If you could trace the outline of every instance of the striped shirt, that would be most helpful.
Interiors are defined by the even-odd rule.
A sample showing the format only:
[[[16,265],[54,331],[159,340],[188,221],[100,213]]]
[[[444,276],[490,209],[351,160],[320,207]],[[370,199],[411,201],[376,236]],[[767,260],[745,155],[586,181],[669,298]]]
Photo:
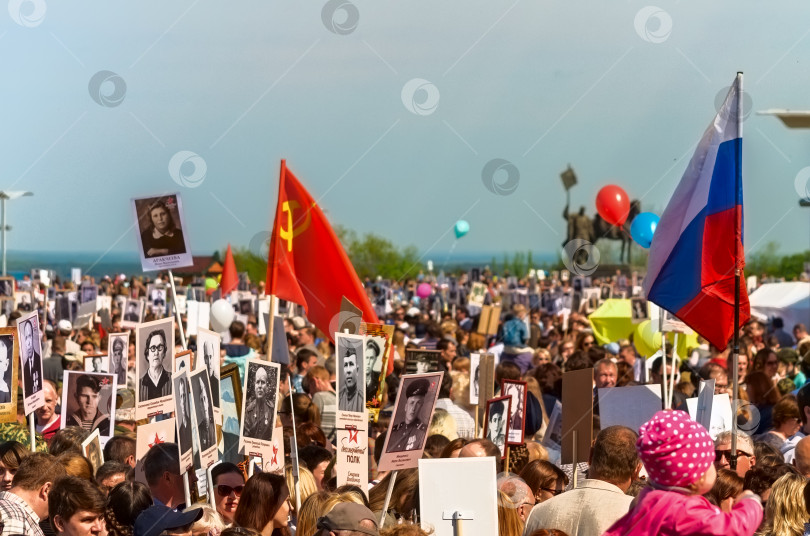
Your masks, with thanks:
[[[0,532],[0,536],[13,536],[17,535],[32,536],[45,536],[39,525],[40,519],[27,503],[23,499],[11,492],[5,491],[0,493],[0,519],[3,523],[2,532]]]
[[[170,374],[163,368],[157,384],[154,384],[147,371],[141,379],[139,383],[139,391],[140,396],[139,401],[150,400],[167,396],[172,395],[172,386]]]

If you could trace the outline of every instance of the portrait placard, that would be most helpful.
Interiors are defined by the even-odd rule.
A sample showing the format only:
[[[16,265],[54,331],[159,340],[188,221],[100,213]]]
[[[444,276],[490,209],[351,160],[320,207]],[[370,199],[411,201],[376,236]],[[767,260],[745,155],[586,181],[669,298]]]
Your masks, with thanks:
[[[124,311],[121,322],[121,326],[125,328],[134,328],[142,321],[142,307],[143,303],[137,299],[126,299],[124,307]],[[59,310],[59,302],[57,302],[57,310]]]
[[[0,422],[10,422],[16,420],[17,412],[18,382],[19,372],[19,356],[18,333],[16,327],[1,327],[0,332]]]
[[[136,419],[148,418],[160,414],[174,412],[174,406],[172,395],[172,379],[170,371],[174,361],[174,324],[173,318],[165,318],[137,325],[136,331],[136,375],[138,382],[136,402]]]
[[[193,370],[193,354],[191,350],[183,350],[185,351],[177,352],[174,356],[172,369],[172,373],[178,372],[182,370],[186,370],[190,372]]]
[[[82,443],[82,448],[83,454],[91,464],[93,470],[93,474],[95,474],[104,462],[103,452],[100,440],[99,429],[94,429],[90,435]]]
[[[192,421],[195,427],[199,444],[201,467],[205,469],[217,460],[216,424],[214,413],[209,376],[204,367],[189,374],[192,398]]]
[[[477,282],[473,282],[471,288],[468,298],[468,305],[479,307],[483,307],[486,297],[487,289],[485,284]]]
[[[486,416],[484,426],[484,438],[488,439],[494,443],[499,449],[501,453],[501,459],[504,459],[506,455],[506,450],[508,426],[510,419],[510,413],[512,397],[510,395],[491,399],[486,402]]]
[[[510,396],[511,400],[509,418],[507,425],[508,432],[507,439],[508,444],[513,445],[519,445],[523,444],[524,436],[525,412],[527,395],[526,382],[513,380],[502,380],[501,393],[505,396]]]
[[[554,407],[549,418],[549,421],[543,438],[542,445],[547,448],[552,448],[561,451],[562,447],[562,405],[560,401],[556,399]]]
[[[244,457],[240,455],[240,429],[242,402],[242,381],[239,376],[238,366],[232,363],[222,367],[220,381],[220,394],[222,418],[222,436],[219,446],[222,460],[237,463],[243,461]]]
[[[479,402],[480,372],[480,353],[470,353],[470,375],[469,398],[469,403],[476,406]]]
[[[127,385],[128,358],[129,342],[129,338],[130,332],[125,332],[121,333],[110,333],[108,337],[109,372],[116,376],[117,384],[122,387]]]
[[[248,359],[245,366],[246,374],[243,385],[242,418],[240,425],[240,439],[239,448],[247,456],[267,457],[272,450],[272,435],[276,425],[277,400],[280,374],[280,365],[260,359]]]
[[[348,485],[357,486],[367,494],[368,490],[368,434],[361,429],[337,429],[337,452],[336,456],[337,482],[338,486]]]
[[[193,443],[191,397],[188,369],[184,369],[171,375],[171,381],[173,385],[174,398],[174,407],[181,474],[191,470],[193,466]]]
[[[631,307],[631,316],[633,324],[639,323],[650,318],[648,310],[648,304],[647,300],[641,297],[634,297],[630,299]]]
[[[439,364],[441,351],[437,350],[420,349],[407,349],[405,359],[405,374],[423,374],[431,372],[437,372],[441,369]]]
[[[282,426],[278,426],[273,431],[271,444],[269,449],[265,449],[261,464],[263,472],[280,474],[284,474],[285,464],[284,432]]]
[[[21,374],[23,382],[24,412],[28,415],[44,404],[43,380],[41,350],[41,338],[38,312],[34,311],[17,319],[17,326],[18,337],[21,342],[20,360]]]
[[[426,441],[428,428],[431,421],[444,372],[415,375],[403,375],[396,399],[393,414],[378,467],[380,471],[398,470],[415,467],[422,456]]]
[[[98,287],[93,284],[87,283],[82,284],[80,288],[80,302],[82,304],[91,302],[95,303],[98,295]]]
[[[0,279],[0,297],[7,298],[14,298],[15,294],[15,278],[11,276],[2,276]]]
[[[361,322],[359,333],[378,342],[384,341],[379,363],[375,360],[371,366],[366,365],[367,384],[366,389],[366,406],[370,413],[370,418],[376,422],[381,406],[385,379],[393,362],[393,347],[391,343],[394,332],[394,325]],[[373,377],[369,383],[369,370],[371,370]],[[379,366],[379,374],[376,373]]]
[[[142,267],[143,271],[151,271],[164,270],[192,265],[193,261],[187,233],[184,221],[182,203],[178,193],[168,195],[145,198],[131,199],[136,223],[138,228],[137,234]]]
[[[174,442],[176,431],[176,425],[175,418],[172,417],[167,419],[144,424],[137,426],[136,445],[136,453],[135,480],[148,485],[145,476],[143,463],[146,453],[155,445],[162,443],[170,443]]]
[[[195,370],[205,369],[208,374],[215,421],[218,425],[222,425],[222,419],[220,395],[220,350],[221,338],[218,333],[202,328],[198,330],[196,342],[197,342],[197,350],[195,358]]]
[[[102,447],[114,433],[115,410],[116,396],[116,384],[115,377],[111,374],[64,370],[63,375],[62,397],[61,402],[62,414],[60,428],[71,426],[76,426],[91,430],[98,430]]]
[[[109,359],[107,355],[102,353],[93,353],[91,354],[86,354],[83,361],[84,371],[98,373],[109,373]]]
[[[365,428],[365,381],[363,351],[365,344],[365,337],[361,335],[353,335],[342,333],[334,333],[337,359],[336,388],[338,403],[337,422],[338,428],[348,425],[355,425]]]

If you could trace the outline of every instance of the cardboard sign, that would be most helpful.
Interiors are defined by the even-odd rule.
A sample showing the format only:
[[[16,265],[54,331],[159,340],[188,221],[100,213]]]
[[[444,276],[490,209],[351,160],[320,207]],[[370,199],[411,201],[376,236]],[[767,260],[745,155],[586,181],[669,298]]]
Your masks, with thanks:
[[[487,290],[486,286],[482,283],[476,282],[472,284],[470,292],[468,298],[468,305],[479,307],[483,307],[486,298]]]
[[[615,425],[624,425],[638,432],[640,426],[651,419],[656,412],[663,410],[663,405],[660,384],[602,388],[598,388],[598,394],[600,421],[600,425],[602,429]]]
[[[502,308],[499,306],[484,305],[482,307],[477,330],[478,333],[484,335],[493,335],[497,334]]]
[[[336,421],[338,430],[349,427],[357,427],[364,431],[368,420],[365,411],[365,361],[363,357],[366,337],[359,335],[354,335],[342,333],[335,333],[334,337],[336,348],[337,367],[336,376],[336,390],[338,403]]]
[[[573,186],[577,184],[577,179],[573,169],[569,165],[566,170],[562,172],[560,176],[564,187],[566,191],[570,190]]]
[[[495,355],[486,353],[488,354],[480,354],[479,363],[479,388],[478,395],[479,404],[483,401],[488,400],[494,397],[495,373]]]
[[[176,425],[174,417],[163,420],[147,423],[138,426],[136,438],[136,455],[135,480],[147,485],[144,470],[143,461],[146,454],[152,446],[161,443],[169,443],[174,442]]]
[[[563,373],[562,405],[565,409],[562,413],[562,452],[561,463],[566,464],[585,462],[589,459],[592,438],[593,420],[593,401],[592,397],[593,385],[593,368]],[[574,435],[576,431],[576,451],[574,451]]]
[[[433,414],[444,372],[416,375],[403,375],[398,391],[394,410],[378,467],[380,471],[398,470],[415,467],[422,456],[427,438],[427,433]]]
[[[455,536],[462,531],[456,532],[456,522],[452,519],[458,516],[465,535],[498,535],[498,498],[496,480],[495,459],[491,457],[471,458],[435,459],[422,459],[418,460],[419,474],[419,490],[421,521],[424,525],[430,525],[434,528],[433,536]]]
[[[336,463],[337,473],[337,486],[350,485],[360,487],[364,493],[368,493],[368,434],[365,430],[353,429],[337,429],[337,459]]]
[[[274,428],[270,447],[266,454],[262,459],[262,471],[269,473],[284,474],[285,464],[285,453],[283,435],[283,427],[279,426]]]
[[[174,412],[171,372],[174,360],[174,325],[173,318],[166,318],[138,325],[136,332],[136,375],[138,383],[136,391],[136,419],[148,418],[158,414]]]
[[[280,365],[260,359],[247,359],[245,366],[246,372],[243,385],[242,416],[240,427],[239,450],[244,452],[245,456],[255,456],[260,457],[264,460],[271,458],[273,454],[273,437],[276,421],[280,371]]]
[[[706,430],[709,430],[711,426],[711,418],[716,379],[705,380],[701,380],[699,387],[698,402],[696,410],[695,420],[706,428]]]
[[[152,271],[163,270],[194,265],[188,236],[183,215],[182,202],[179,193],[147,198],[132,199],[132,207],[138,229],[137,235],[142,267],[143,271]]]
[[[725,393],[713,395],[712,404],[710,425],[707,429],[712,439],[716,439],[719,434],[726,431],[731,431],[732,425],[732,411],[730,397]],[[686,400],[688,412],[694,420],[697,415],[697,411],[699,402],[697,396]],[[749,413],[757,410],[752,404],[747,406]]]

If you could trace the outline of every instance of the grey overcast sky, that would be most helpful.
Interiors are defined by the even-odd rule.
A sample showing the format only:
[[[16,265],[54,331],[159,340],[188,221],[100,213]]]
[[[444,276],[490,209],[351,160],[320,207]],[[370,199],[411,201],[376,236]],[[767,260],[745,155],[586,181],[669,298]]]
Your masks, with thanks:
[[[810,165],[810,131],[789,130],[776,119],[754,113],[767,108],[810,109],[810,5],[805,0],[768,2],[717,0],[709,2],[657,0],[655,7],[639,1],[348,1],[95,1],[10,0],[0,16],[1,188],[31,190],[36,196],[9,202],[10,249],[57,251],[124,251],[137,249],[129,198],[173,191],[181,192],[193,251],[204,255],[229,243],[243,247],[269,227],[277,192],[279,161],[283,157],[333,221],[361,233],[374,232],[440,260],[453,244],[452,224],[463,217],[472,227],[454,253],[519,251],[555,252],[566,233],[561,214],[565,197],[558,174],[571,162],[579,178],[571,202],[593,214],[595,194],[603,184],[619,184],[647,210],[662,211],[723,94],[738,70],[742,70],[753,110],[744,124],[745,241],[750,252],[774,239],[785,253],[810,248],[810,209],[798,207],[799,192],[808,183],[800,172]],[[491,177],[487,189],[483,169],[494,158],[512,163]]]

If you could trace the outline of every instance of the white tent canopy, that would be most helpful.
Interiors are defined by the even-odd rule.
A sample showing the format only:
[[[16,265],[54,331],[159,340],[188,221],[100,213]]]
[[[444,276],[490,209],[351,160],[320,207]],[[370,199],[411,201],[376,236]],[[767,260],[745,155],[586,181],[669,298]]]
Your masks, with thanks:
[[[750,295],[750,302],[752,315],[763,320],[779,317],[783,318],[785,330],[790,332],[796,324],[801,323],[810,328],[810,282],[783,282],[781,283],[768,283],[762,285]]]

